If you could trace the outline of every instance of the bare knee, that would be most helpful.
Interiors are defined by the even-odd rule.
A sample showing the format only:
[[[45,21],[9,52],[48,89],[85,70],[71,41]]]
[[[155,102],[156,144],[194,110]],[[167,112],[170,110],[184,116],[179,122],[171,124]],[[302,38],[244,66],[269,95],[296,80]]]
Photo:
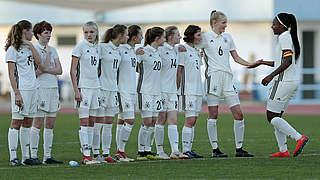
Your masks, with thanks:
[[[26,128],[30,128],[32,125],[33,118],[24,118],[22,125],[22,126]]]
[[[13,119],[11,122],[10,128],[12,128],[18,130],[19,130],[23,122],[23,120],[21,120]]]
[[[45,121],[45,128],[49,129],[53,129],[54,128],[54,124],[56,119],[56,117],[47,117]]]
[[[267,110],[266,112],[267,118],[267,119],[270,123],[271,121],[274,117],[281,117],[282,113],[275,113]]]
[[[36,117],[33,122],[33,127],[38,128],[36,129],[41,129],[43,120],[45,118],[41,117]]]
[[[217,119],[218,115],[218,106],[208,106],[209,115],[209,119]]]

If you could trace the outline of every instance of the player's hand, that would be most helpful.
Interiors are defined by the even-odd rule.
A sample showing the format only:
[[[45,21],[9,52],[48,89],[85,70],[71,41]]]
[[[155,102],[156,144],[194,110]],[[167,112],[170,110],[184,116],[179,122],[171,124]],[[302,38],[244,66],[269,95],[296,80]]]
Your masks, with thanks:
[[[78,89],[76,92],[75,90],[75,99],[77,102],[81,102],[82,100],[82,96],[80,92],[79,91]]]
[[[136,55],[143,55],[144,53],[144,48],[143,47],[139,47],[136,51]]]
[[[20,92],[19,92],[15,94],[15,104],[20,107],[23,105],[23,100],[21,96]]]
[[[37,77],[43,73],[39,68],[36,70],[36,77]]]
[[[22,39],[23,44],[26,45],[31,46],[33,44],[31,42],[25,39]]]
[[[203,57],[204,56],[204,52],[202,51],[200,51],[200,57]]]
[[[187,51],[184,45],[179,45],[178,47],[178,51],[181,52],[186,52]]]
[[[270,75],[267,76],[263,79],[261,83],[265,86],[267,86],[272,80],[274,78]]]
[[[264,59],[260,59],[260,60],[255,61],[257,62],[252,63],[251,62],[249,66],[246,67],[249,68],[253,68],[257,67],[262,64],[263,60]]]

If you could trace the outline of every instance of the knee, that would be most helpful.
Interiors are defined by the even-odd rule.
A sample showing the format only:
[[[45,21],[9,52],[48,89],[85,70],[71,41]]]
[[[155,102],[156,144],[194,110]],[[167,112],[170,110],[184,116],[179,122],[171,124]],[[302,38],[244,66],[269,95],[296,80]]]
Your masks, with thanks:
[[[217,119],[218,115],[218,110],[210,110],[209,113],[209,118],[212,119]]]
[[[281,114],[279,113],[274,113],[270,111],[267,110],[266,113],[268,122],[271,123],[271,120],[275,117],[281,117]]]
[[[35,127],[39,129],[41,129],[43,120],[43,118],[35,118],[33,123],[33,127]],[[47,120],[46,123],[47,125]]]
[[[234,113],[234,118],[237,120],[243,120],[244,119],[242,111],[241,110]]]

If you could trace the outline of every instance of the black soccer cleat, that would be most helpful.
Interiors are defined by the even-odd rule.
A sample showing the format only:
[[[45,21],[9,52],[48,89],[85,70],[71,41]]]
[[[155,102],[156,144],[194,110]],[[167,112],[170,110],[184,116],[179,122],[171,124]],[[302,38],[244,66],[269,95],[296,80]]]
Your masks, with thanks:
[[[9,164],[11,166],[22,166],[24,165],[20,162],[18,158],[14,158],[16,159],[11,160]]]
[[[191,151],[187,151],[182,154],[189,156],[188,157],[190,158],[188,159],[196,158],[192,155]]]
[[[194,157],[195,158],[203,158],[203,156],[198,154],[192,150],[190,151],[191,153]]]
[[[41,165],[42,164],[40,160],[37,158],[31,158],[31,159],[33,162],[32,166],[33,165]]]
[[[236,152],[235,157],[252,157],[255,155],[250,154],[246,151],[241,148],[237,148],[239,149],[236,149]]]
[[[22,164],[27,165],[39,165],[38,162],[36,162],[33,158],[29,158],[25,160],[22,162]],[[40,164],[41,164],[41,163],[40,162]]]
[[[59,161],[55,159],[52,157],[50,158],[49,158],[44,161],[43,160],[43,164],[63,164],[63,161]]]
[[[212,156],[213,157],[228,157],[228,155],[223,153],[224,152],[221,152],[219,148],[215,148],[217,149],[213,149]]]

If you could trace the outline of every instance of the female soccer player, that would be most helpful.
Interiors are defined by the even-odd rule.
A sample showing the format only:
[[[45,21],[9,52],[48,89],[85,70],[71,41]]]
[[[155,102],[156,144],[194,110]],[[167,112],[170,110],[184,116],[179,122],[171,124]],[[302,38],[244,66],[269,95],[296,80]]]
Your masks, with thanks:
[[[168,135],[171,147],[171,152],[170,159],[180,159],[187,158],[189,157],[179,152],[179,147],[178,149],[179,141],[179,136],[177,128],[178,97],[177,96],[178,92],[177,89],[176,80],[178,65],[177,48],[174,46],[179,43],[181,38],[178,28],[175,26],[169,26],[165,29],[166,41],[163,46],[159,47],[159,53],[162,60],[161,77],[161,81],[162,101],[163,109],[159,114],[159,118],[155,126],[155,138],[158,157],[159,156],[163,158],[168,158],[168,154],[164,153],[163,147],[164,133],[164,125],[168,120]]]
[[[186,119],[182,131],[182,137],[183,153],[190,158],[202,158],[203,156],[199,155],[192,150],[192,144],[194,137],[194,128],[199,112],[201,111],[203,94],[202,89],[201,72],[200,67],[202,64],[200,53],[198,49],[195,46],[199,44],[202,38],[201,35],[201,28],[197,26],[193,25],[189,25],[185,31],[183,40],[185,41],[184,47],[186,48],[186,52],[179,52],[178,55],[179,62],[177,74],[177,87],[180,88],[181,95],[179,100],[182,108],[185,112]]]
[[[32,128],[30,134],[30,140],[31,158],[38,159],[37,155],[38,149],[39,138],[39,134],[44,118],[46,118],[45,123],[43,134],[44,143],[43,145],[44,149],[43,164],[60,164],[64,162],[58,161],[51,157],[51,153],[53,137],[53,131],[54,125],[56,118],[56,112],[59,110],[60,106],[58,88],[58,80],[57,75],[62,75],[62,69],[56,49],[54,47],[48,46],[51,37],[52,27],[48,22],[43,21],[36,24],[33,28],[33,32],[38,42],[34,45],[41,57],[43,63],[48,63],[49,70],[45,74],[39,69],[37,69],[36,73],[38,81],[40,85],[38,92],[38,112],[36,113]]]
[[[20,166],[24,164],[31,165],[35,165],[40,164],[40,161],[32,159],[29,154],[30,136],[30,129],[34,115],[37,110],[37,96],[36,89],[39,87],[36,79],[34,63],[39,66],[40,71],[46,72],[47,67],[43,63],[40,56],[35,48],[30,41],[31,41],[33,35],[32,30],[32,24],[28,21],[22,20],[12,26],[10,31],[8,34],[5,47],[6,55],[6,61],[8,64],[8,71],[11,88],[12,119],[8,134],[8,141],[10,156],[10,166]],[[18,135],[20,129],[20,138],[22,157],[22,164],[19,160],[16,153],[18,144]]]
[[[117,24],[113,27],[107,30],[102,41],[99,46],[101,51],[101,62],[100,66],[101,72],[100,78],[101,88],[101,95],[100,99],[102,108],[98,109],[98,114],[96,120],[94,131],[94,135],[93,148],[94,158],[102,162],[110,162],[112,163],[116,161],[110,157],[110,149],[112,137],[112,125],[114,118],[115,114],[118,113],[118,104],[119,106],[117,78],[118,68],[121,61],[121,56],[119,50],[119,45],[127,42],[128,31],[126,26]],[[102,127],[102,156],[103,157],[99,156],[100,146],[100,132]]]
[[[159,54],[158,50],[159,46],[163,45],[165,41],[165,35],[164,30],[160,27],[154,27],[148,29],[145,34],[144,53],[143,55],[139,55],[138,58],[139,66],[138,64],[139,74],[139,78],[137,87],[138,97],[138,105],[141,112],[142,120],[142,124],[139,132],[138,139],[138,155],[137,159],[140,160],[148,158],[153,160],[155,157],[151,152],[151,137],[154,127],[156,118],[158,117],[158,112],[162,109],[161,96],[161,81],[160,74],[162,66],[162,60]]]
[[[100,57],[99,52],[98,44],[99,38],[98,26],[95,22],[89,21],[83,25],[84,40],[78,44],[76,46],[72,52],[72,61],[70,70],[70,74],[75,96],[75,106],[78,111],[80,123],[79,136],[81,146],[81,150],[83,154],[82,164],[95,164],[100,162],[96,161],[90,157],[90,153],[93,139],[93,129],[95,118],[97,114],[97,109],[99,108],[99,104],[100,84],[98,76],[98,66]]]
[[[229,52],[236,63],[246,66],[252,65],[239,56],[232,38],[230,34],[224,32],[227,25],[227,18],[224,13],[217,11],[213,11],[210,16],[210,24],[212,28],[212,31],[203,34],[203,38],[199,46],[204,50],[204,56],[206,68],[205,74],[206,76],[207,89],[206,89],[208,105],[209,117],[207,123],[208,134],[213,150],[212,157],[227,157],[227,155],[221,152],[218,147],[217,139],[217,121],[219,100],[223,98],[230,109],[234,118],[234,130],[236,149],[235,157],[253,157],[253,155],[243,150],[242,148],[244,137],[244,123],[243,114],[241,110],[238,95],[232,81],[233,77],[232,71],[229,62]]]
[[[135,49],[135,45],[140,43],[143,38],[141,28],[137,25],[132,25],[128,27],[128,39],[127,44],[121,44],[119,47],[121,57],[121,61],[119,67],[118,80],[119,78],[118,85],[120,94],[119,95],[119,107],[120,111],[118,115],[117,134],[116,133],[117,145],[118,149],[116,153],[116,158],[121,161],[133,161],[133,159],[127,157],[125,153],[125,146],[129,138],[133,125],[135,116],[134,112],[137,98],[136,97],[136,74],[137,58]],[[141,47],[136,51],[141,53]]]
[[[269,98],[267,101],[267,109],[266,113],[268,121],[274,126],[276,139],[278,143],[279,152],[269,155],[269,157],[289,157],[290,154],[287,148],[287,136],[288,136],[297,141],[296,149],[293,154],[294,157],[298,156],[302,151],[303,148],[310,139],[306,136],[302,135],[298,132],[286,121],[282,117],[283,114],[291,99],[295,94],[298,88],[299,82],[299,63],[298,59],[300,55],[300,47],[297,32],[297,23],[294,14],[280,13],[273,20],[272,28],[275,35],[278,35],[277,43],[275,47],[275,51],[279,57],[274,61],[267,61],[259,60],[257,65],[250,67],[255,67],[262,64],[267,65],[272,67],[276,67],[276,69],[262,80],[262,85],[267,86],[274,79],[271,92],[270,90]]]

